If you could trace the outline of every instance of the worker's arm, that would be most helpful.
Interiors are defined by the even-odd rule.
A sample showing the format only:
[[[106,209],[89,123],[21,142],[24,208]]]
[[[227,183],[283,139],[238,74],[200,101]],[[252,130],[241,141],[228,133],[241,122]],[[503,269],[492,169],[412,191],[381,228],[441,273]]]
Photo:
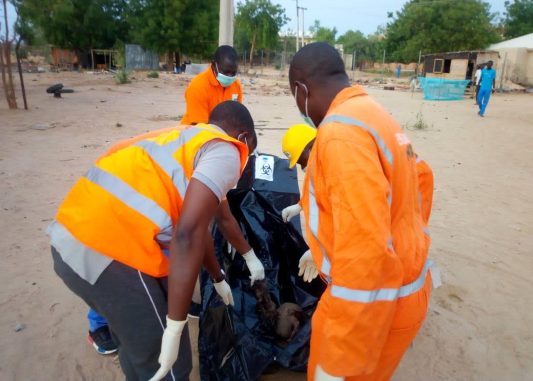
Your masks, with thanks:
[[[236,220],[231,212],[227,199],[221,201],[216,214],[215,219],[220,230],[225,238],[240,254],[244,254],[248,252],[252,249],[244,237]]]
[[[208,89],[204,85],[204,81],[195,78],[189,85],[185,93],[186,107],[186,111],[180,124],[193,125],[200,123],[207,123],[209,119],[209,103],[208,96],[209,98]]]
[[[216,221],[223,235],[226,239],[244,258],[250,273],[250,278],[252,286],[255,281],[264,279],[264,267],[255,254],[254,250],[248,243],[242,234],[238,224],[230,210],[229,205],[226,199],[221,201],[216,216]]]
[[[218,209],[218,199],[208,187],[201,182],[193,178],[189,183],[179,220],[175,228],[170,247],[170,269],[168,279],[168,317],[174,320],[185,320],[190,304],[195,283],[206,253],[214,248],[208,246],[213,244],[211,240],[206,242],[206,234],[210,222]],[[215,278],[220,276],[220,267],[210,266],[210,275]]]
[[[420,195],[421,212],[424,223],[426,226],[428,224],[431,212],[432,206],[434,183],[433,173],[431,168],[424,160],[417,156],[417,166],[418,184]]]
[[[402,268],[400,260],[392,251],[391,216],[387,200],[391,188],[382,167],[377,147],[372,137],[362,129],[356,129],[357,139],[336,139],[327,141],[319,153],[320,161],[324,171],[326,188],[322,195],[328,199],[333,217],[333,248],[330,254],[331,268],[331,285],[321,299],[315,314],[323,319],[321,344],[318,356],[318,364],[329,374],[336,376],[354,376],[372,372],[389,333],[396,306],[396,301],[373,301],[369,292],[387,288],[399,288],[402,283]],[[370,296],[370,300],[358,301],[361,295]]]

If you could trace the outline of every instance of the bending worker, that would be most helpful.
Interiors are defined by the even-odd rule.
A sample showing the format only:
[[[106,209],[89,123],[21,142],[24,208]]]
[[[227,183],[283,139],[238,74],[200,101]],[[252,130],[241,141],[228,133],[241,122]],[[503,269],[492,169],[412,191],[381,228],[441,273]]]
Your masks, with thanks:
[[[215,289],[225,304],[233,304],[231,291],[215,257],[213,244],[207,228],[217,211],[219,202],[236,183],[246,163],[249,151],[255,149],[256,137],[252,118],[244,106],[236,102],[223,102],[212,111],[208,124],[170,129],[148,139],[136,140],[99,158],[91,169],[76,183],[60,206],[55,220],[50,229],[54,269],[70,289],[109,321],[110,330],[119,348],[119,359],[127,380],[188,380],[192,365],[190,344],[187,327],[187,315],[196,279],[202,264],[212,277]]]
[[[321,298],[313,316],[308,380],[389,380],[425,319],[431,288],[428,254],[430,240],[422,211],[417,177],[416,156],[409,140],[396,121],[359,86],[351,86],[342,60],[336,50],[326,43],[313,43],[303,47],[295,56],[289,69],[289,83],[298,108],[310,125],[318,127],[317,136],[309,157],[301,202],[305,214],[307,238],[314,259],[321,273],[328,281],[328,286]]]

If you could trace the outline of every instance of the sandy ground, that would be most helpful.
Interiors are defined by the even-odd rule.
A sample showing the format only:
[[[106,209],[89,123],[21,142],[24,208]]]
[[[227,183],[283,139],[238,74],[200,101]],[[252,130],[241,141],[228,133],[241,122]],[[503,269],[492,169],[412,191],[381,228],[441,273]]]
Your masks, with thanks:
[[[394,380],[533,380],[533,195],[533,95],[497,95],[492,98],[485,118],[477,117],[473,101],[445,102],[423,102],[421,94],[369,88],[369,92],[391,112],[403,126],[411,126],[420,111],[429,125],[429,129],[408,131],[418,153],[433,166],[436,179],[435,199],[431,223],[433,242],[430,255],[440,264],[445,285],[434,292],[427,321],[396,373]],[[26,74],[30,111],[8,111],[0,94],[0,269],[3,281],[0,290],[0,380],[122,380],[117,358],[98,356],[86,341],[86,306],[66,288],[54,273],[45,230],[59,203],[73,183],[102,151],[114,141],[153,129],[174,125],[184,111],[183,90],[190,76],[163,75],[158,79],[147,79],[144,74],[136,74],[132,84],[118,86],[109,74]],[[300,120],[284,78],[255,79],[254,83],[244,78],[245,99],[260,130],[260,151],[279,154],[282,129]],[[61,82],[77,91],[59,100],[45,93],[46,86]],[[264,380],[305,380],[302,374],[281,372]],[[191,380],[199,378],[196,366]],[[197,331],[196,323],[191,322],[193,333]],[[25,329],[14,331],[19,323]]]

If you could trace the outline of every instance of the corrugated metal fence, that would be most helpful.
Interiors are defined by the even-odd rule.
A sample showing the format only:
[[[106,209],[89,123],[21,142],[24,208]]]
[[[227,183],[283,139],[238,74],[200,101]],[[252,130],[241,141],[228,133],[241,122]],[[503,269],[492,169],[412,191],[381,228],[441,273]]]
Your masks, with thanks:
[[[126,69],[131,70],[159,70],[159,55],[151,51],[143,49],[141,46],[133,44],[125,44],[125,59]]]

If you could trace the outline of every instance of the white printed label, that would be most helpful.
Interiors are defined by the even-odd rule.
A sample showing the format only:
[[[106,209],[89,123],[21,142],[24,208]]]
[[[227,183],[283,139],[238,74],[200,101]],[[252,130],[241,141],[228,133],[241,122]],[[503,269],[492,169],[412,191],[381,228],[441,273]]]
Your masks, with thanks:
[[[274,156],[266,156],[260,155],[256,158],[255,165],[255,179],[259,179],[269,181],[274,181]]]

